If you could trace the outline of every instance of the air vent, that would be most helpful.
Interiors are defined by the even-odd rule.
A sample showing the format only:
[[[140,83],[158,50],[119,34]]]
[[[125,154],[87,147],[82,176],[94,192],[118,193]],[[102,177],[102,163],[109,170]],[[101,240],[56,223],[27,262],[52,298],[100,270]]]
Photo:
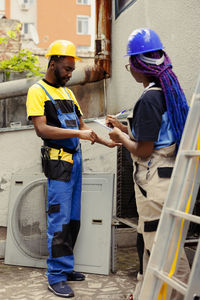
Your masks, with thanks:
[[[133,164],[132,159],[128,150],[123,146],[119,146],[117,150],[117,209],[116,213],[117,217],[126,218],[138,217],[136,206],[135,195],[133,179]]]
[[[21,6],[21,10],[27,11],[29,8],[29,3],[22,3]]]

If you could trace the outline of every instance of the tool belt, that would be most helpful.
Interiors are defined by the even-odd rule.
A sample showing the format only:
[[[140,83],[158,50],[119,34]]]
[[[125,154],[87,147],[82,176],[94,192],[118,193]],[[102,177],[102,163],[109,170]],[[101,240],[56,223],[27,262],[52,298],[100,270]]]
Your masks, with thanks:
[[[49,148],[59,149],[57,150],[63,149],[63,151],[71,154],[75,154],[79,149],[80,147],[80,143],[78,144],[76,148],[72,149],[71,149],[67,147],[63,147],[63,146],[48,142],[49,141],[45,141],[44,144],[44,146],[51,147]]]
[[[77,152],[80,147],[80,143],[76,148],[77,149],[71,149],[57,145],[51,143],[47,143],[45,142],[46,145],[42,146],[41,149],[41,153],[42,169],[45,175],[48,179],[51,179],[63,181],[69,181],[71,177],[72,172],[73,162],[72,155]]]

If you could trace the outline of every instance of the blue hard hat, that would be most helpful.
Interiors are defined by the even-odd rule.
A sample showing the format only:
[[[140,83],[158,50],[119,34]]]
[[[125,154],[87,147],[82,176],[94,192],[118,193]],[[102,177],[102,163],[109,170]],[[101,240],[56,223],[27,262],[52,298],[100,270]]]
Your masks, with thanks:
[[[154,51],[163,49],[164,48],[162,43],[159,37],[156,32],[151,29],[147,28],[141,28],[133,31],[130,35],[128,39],[127,49],[127,53],[125,56],[137,55],[142,53]]]

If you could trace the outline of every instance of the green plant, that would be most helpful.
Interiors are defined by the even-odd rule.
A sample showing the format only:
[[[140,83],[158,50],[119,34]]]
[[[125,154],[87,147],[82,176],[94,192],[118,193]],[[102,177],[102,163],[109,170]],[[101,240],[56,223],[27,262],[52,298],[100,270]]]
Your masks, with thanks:
[[[39,76],[40,76],[44,75],[40,72],[40,68],[38,64],[39,62],[38,56],[34,55],[30,50],[26,49],[22,49],[16,54],[11,57],[11,58],[0,61],[0,70],[4,72],[6,79],[9,79],[11,70],[12,71],[20,72],[24,72],[26,73],[26,77]],[[16,28],[15,30],[9,30],[6,34],[7,36],[3,38],[0,38],[0,43],[5,43],[9,42],[10,38],[12,40],[16,40],[17,36],[17,32],[19,32],[21,27],[21,24],[19,23]]]
[[[35,55],[30,51],[26,49],[23,49],[18,52],[18,54],[14,55],[9,59],[4,60],[0,62],[0,70],[2,70],[5,74],[8,79],[10,75],[10,71],[26,72],[26,77],[30,77],[34,75],[37,76],[42,76],[42,73],[40,73],[40,68],[37,64],[39,63],[38,57]]]
[[[17,36],[16,32],[17,30],[18,31],[20,30],[18,25],[16,28],[16,31],[15,31],[11,30],[10,30],[5,34],[8,36],[1,38],[0,39],[0,43],[6,43],[10,40],[8,39],[13,39],[15,40]],[[21,27],[21,24],[20,25]]]

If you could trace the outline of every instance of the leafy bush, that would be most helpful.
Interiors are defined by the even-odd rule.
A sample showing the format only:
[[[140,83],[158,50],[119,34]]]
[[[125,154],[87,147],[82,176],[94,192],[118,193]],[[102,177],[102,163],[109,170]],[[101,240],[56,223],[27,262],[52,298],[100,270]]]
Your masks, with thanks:
[[[41,68],[38,65],[39,61],[38,56],[34,55],[30,50],[26,49],[22,49],[16,54],[11,57],[11,58],[0,61],[0,71],[3,71],[6,76],[6,79],[9,79],[11,70],[12,71],[20,72],[24,72],[26,73],[26,77],[38,76],[42,76],[43,75],[40,71]],[[16,40],[17,34],[17,32],[19,32],[21,28],[21,24],[19,23],[16,28],[15,30],[9,30],[6,34],[7,36],[3,38],[0,38],[0,43],[6,43],[10,41],[8,40]]]

